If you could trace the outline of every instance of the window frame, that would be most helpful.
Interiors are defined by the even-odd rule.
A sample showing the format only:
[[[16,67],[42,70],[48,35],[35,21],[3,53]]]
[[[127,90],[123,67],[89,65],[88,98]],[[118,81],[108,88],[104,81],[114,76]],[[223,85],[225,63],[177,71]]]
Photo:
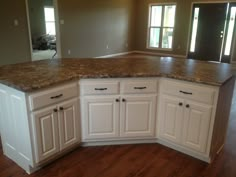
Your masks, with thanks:
[[[56,32],[57,34],[56,29],[56,19],[55,15],[56,17],[55,11],[55,7],[53,6],[46,6],[42,7],[44,8],[44,22],[45,26],[46,34],[54,36],[56,36]],[[54,21],[46,21],[45,10],[45,8],[53,8],[54,12]],[[47,31],[47,23],[54,23],[55,29],[55,34],[48,34]]]
[[[171,2],[167,3],[151,3],[149,4],[148,13],[148,25],[147,30],[146,47],[148,49],[154,50],[169,51],[173,51],[174,41],[175,31],[176,25],[175,27],[176,21],[177,3],[175,2]],[[163,26],[164,20],[164,16],[165,10],[162,10],[165,9],[165,6],[169,6],[171,5],[175,5],[176,8],[174,20],[174,27],[165,27]],[[152,6],[162,6],[162,9],[161,25],[160,27],[154,26],[152,27],[151,25],[152,17],[151,19],[152,13]],[[165,29],[166,28],[172,28],[173,30],[173,37],[172,44],[171,48],[162,48],[162,43],[163,29]],[[160,28],[160,33],[161,35],[159,37],[160,46],[158,47],[151,47],[150,44],[150,36],[151,28],[156,28]]]

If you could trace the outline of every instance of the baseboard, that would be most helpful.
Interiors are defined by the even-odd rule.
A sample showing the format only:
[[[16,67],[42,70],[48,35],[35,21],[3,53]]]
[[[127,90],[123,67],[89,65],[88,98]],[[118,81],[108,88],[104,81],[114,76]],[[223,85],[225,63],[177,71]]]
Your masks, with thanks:
[[[138,51],[133,51],[133,53],[142,54],[152,55],[157,56],[170,57],[183,58],[187,58],[187,56],[185,55],[181,55],[169,54],[154,52],[140,51],[136,50]]]
[[[95,57],[93,58],[109,58],[119,56],[126,55],[134,53],[134,51],[127,51],[129,52],[125,52],[113,54],[101,56]]]
[[[93,58],[110,58],[124,55],[133,54],[143,54],[157,56],[166,57],[170,57],[183,58],[187,58],[187,56],[183,55],[168,54],[162,53],[152,52],[142,51],[134,50],[136,51],[131,51],[119,53],[107,55],[95,57]]]

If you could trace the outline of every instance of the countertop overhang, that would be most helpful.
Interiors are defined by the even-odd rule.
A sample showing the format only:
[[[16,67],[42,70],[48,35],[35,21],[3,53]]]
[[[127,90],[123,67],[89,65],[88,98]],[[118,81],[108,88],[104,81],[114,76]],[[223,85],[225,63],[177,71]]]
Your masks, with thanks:
[[[66,82],[83,78],[115,78],[138,77],[162,77],[171,78],[193,82],[216,86],[221,86],[229,79],[234,76],[232,68],[230,64],[217,63],[193,60],[191,59],[183,59],[168,57],[156,57],[152,58],[144,57],[138,58],[117,58],[95,59],[65,59],[67,58],[59,59],[44,60],[24,63],[1,66],[0,69],[0,83],[24,92],[31,92]]]

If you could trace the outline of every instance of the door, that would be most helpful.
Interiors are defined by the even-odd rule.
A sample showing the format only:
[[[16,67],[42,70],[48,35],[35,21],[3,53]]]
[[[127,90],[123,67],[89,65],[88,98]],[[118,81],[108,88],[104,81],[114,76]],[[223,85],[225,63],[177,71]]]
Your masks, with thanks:
[[[168,140],[168,141],[179,144],[181,143],[182,132],[183,122],[184,100],[179,98],[170,96],[164,95],[161,100],[162,103],[160,111],[161,111],[160,116],[160,123],[158,127],[160,134],[160,139]]]
[[[120,113],[119,115],[120,107],[119,98],[114,96],[93,96],[89,97],[85,97],[83,98],[82,109],[83,110],[82,115],[82,134],[83,132],[82,138],[85,140],[94,139],[98,139],[115,138],[119,137],[119,119]]]
[[[205,4],[196,4],[193,6],[192,25],[191,35],[190,50],[187,58],[191,58],[201,60],[216,61],[220,61],[221,56],[221,52],[223,40],[225,24],[226,15],[227,11],[227,3],[213,3],[207,4],[203,3]]]
[[[121,107],[120,128],[120,133],[121,137],[154,137],[155,124],[155,120],[156,112],[155,114],[156,106],[156,101],[157,97],[154,95],[146,96],[140,96],[134,95],[136,96],[124,96],[121,100]]]
[[[78,144],[80,140],[80,129],[79,122],[80,116],[79,118],[78,104],[78,100],[76,99],[75,99],[62,103],[58,105],[59,113],[59,132],[60,146],[60,150],[63,150],[72,146],[75,144]]]
[[[207,142],[208,138],[210,121],[211,117],[211,110],[212,110],[211,106],[203,105],[200,103],[188,101],[187,100],[186,105],[184,118],[183,137],[183,145],[187,147],[202,153],[206,151]]]
[[[57,111],[56,107],[49,107],[36,112],[32,113],[32,119],[34,135],[35,153],[36,163],[38,163],[57,153],[60,149],[59,147],[58,126],[58,120]]]

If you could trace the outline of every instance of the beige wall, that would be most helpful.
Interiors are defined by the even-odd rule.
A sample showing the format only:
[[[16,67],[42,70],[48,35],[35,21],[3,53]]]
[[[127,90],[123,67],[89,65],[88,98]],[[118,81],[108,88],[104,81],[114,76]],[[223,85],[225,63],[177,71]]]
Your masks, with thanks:
[[[29,61],[31,56],[30,55],[29,41],[28,32],[27,20],[26,15],[26,11],[25,0],[14,0],[14,2],[10,1],[4,0],[4,2],[1,2],[0,11],[0,19],[1,23],[0,28],[0,65],[16,63],[21,62]],[[14,19],[17,19],[19,22],[19,26],[14,26]]]
[[[95,1],[87,0],[58,0],[59,9],[59,13],[60,19],[64,20],[65,24],[60,26],[61,34],[62,57],[91,57],[102,56],[117,53],[133,50],[133,45],[132,40],[134,36],[134,0],[99,0]],[[69,49],[71,51],[71,55],[67,54]],[[128,43],[129,47],[126,47],[126,43]],[[109,44],[109,49],[105,48]]]
[[[135,47],[137,50],[153,52],[164,53],[169,53],[179,55],[186,55],[188,43],[189,30],[191,14],[191,10],[192,2],[205,2],[207,1],[199,0],[137,0],[137,9],[136,14],[138,21],[137,19],[136,28]],[[176,18],[173,46],[173,51],[149,50],[146,48],[148,20],[148,14],[149,4],[152,3],[169,3],[173,2],[177,3]],[[218,1],[220,2],[220,0],[209,0],[206,2],[215,1],[213,2]]]

